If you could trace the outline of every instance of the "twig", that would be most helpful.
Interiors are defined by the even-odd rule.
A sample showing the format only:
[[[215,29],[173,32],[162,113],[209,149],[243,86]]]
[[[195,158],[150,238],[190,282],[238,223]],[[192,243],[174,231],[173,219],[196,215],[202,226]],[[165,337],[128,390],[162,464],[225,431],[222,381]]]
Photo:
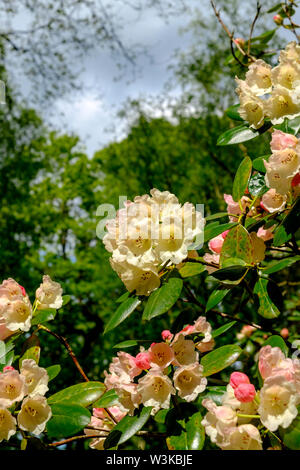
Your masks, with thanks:
[[[261,331],[263,331],[277,335],[280,335],[280,332],[272,329],[272,328],[265,329],[259,325],[248,320],[244,320],[237,317],[214,309],[210,309],[209,312],[215,313],[217,315],[246,325],[250,325],[255,328]],[[185,286],[186,291],[189,298],[191,302],[200,307],[200,308],[205,310],[205,306],[199,301],[198,300],[190,289]]]
[[[54,332],[49,329],[43,325],[39,324],[38,327],[39,330],[42,330],[47,332],[56,338],[67,350],[76,367],[86,382],[90,381],[89,380],[79,363],[71,347],[65,338]]]
[[[289,8],[287,2],[287,0],[285,0],[285,9],[283,6],[283,9],[285,13],[289,20],[291,27],[292,31],[297,39],[298,43],[300,43],[300,39],[299,36],[296,31],[296,27],[298,27],[300,26],[295,23],[294,23],[291,16],[289,12]]]
[[[89,379],[80,365],[71,347],[66,339],[60,335],[52,331],[48,328],[43,325],[39,324],[38,326],[38,330],[43,330],[47,332],[53,336],[66,348],[68,353],[72,359],[76,367],[86,382],[89,382]],[[104,408],[104,409],[114,424],[118,424],[116,420],[110,411],[106,408]]]
[[[248,43],[248,51],[247,49],[248,55],[250,55],[251,47],[251,41],[254,28],[256,22],[259,16],[261,8],[259,1],[257,1],[257,9],[256,14],[252,23],[251,26]]]
[[[105,438],[108,436],[106,435],[97,434],[94,434],[90,435],[84,435],[76,436],[60,441],[49,444],[47,444],[51,447],[56,447],[78,440],[96,438]],[[136,433],[137,436],[150,437],[160,437],[162,438],[167,437],[167,433],[152,432],[144,431],[140,431]]]
[[[220,13],[217,9],[215,4],[213,0],[210,0],[213,9],[216,17],[224,30],[228,36],[231,42],[231,47],[233,50],[233,43],[235,44],[237,48],[243,56],[248,58],[251,62],[255,62],[256,58],[252,56],[241,47],[239,43],[234,41],[234,37],[233,32],[230,32],[230,31],[223,21],[220,15]],[[238,59],[238,61],[241,65],[246,66],[248,65],[242,64]],[[234,53],[233,55],[236,60],[237,60],[237,59]]]

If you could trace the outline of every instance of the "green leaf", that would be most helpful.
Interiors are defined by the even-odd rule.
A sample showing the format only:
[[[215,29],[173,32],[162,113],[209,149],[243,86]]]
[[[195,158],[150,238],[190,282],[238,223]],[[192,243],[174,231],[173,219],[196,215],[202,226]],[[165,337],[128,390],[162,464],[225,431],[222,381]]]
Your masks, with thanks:
[[[38,346],[33,346],[25,351],[24,355],[20,358],[19,363],[19,369],[20,367],[21,369],[23,360],[28,359],[33,359],[37,364],[39,363],[40,353],[40,347]]]
[[[261,42],[265,44],[270,41],[273,37],[277,30],[278,29],[275,29],[267,31],[262,34],[251,39],[252,44],[253,42]]]
[[[239,166],[234,179],[232,196],[234,200],[234,201],[238,202],[241,199],[245,192],[247,188],[248,182],[251,174],[252,168],[252,163],[251,159],[247,156],[242,161]]]
[[[71,299],[71,296],[69,295],[65,295],[61,298],[63,299],[62,307],[63,307],[69,303]]]
[[[61,370],[61,366],[59,365],[53,365],[47,368],[46,369],[47,373],[49,377],[49,381],[53,380],[60,372]]]
[[[113,349],[124,349],[139,345],[138,344],[138,341],[134,340],[128,340],[117,344],[113,346]]]
[[[173,306],[180,296],[183,285],[183,280],[174,277],[169,279],[167,283],[155,291],[150,295],[145,308],[143,315],[143,320],[149,320],[166,312]]]
[[[60,391],[53,395],[48,398],[49,405],[62,402],[66,403],[74,403],[81,406],[86,407],[90,405],[100,398],[106,389],[105,385],[100,382],[94,382],[90,381],[74,385]]]
[[[283,440],[283,444],[289,449],[294,450],[300,450],[300,407],[298,407],[298,415],[287,429],[284,429],[280,428],[280,434]]]
[[[148,420],[151,414],[152,407],[143,407],[141,413],[137,416],[126,416],[116,425],[112,431],[105,440],[104,447],[106,449],[117,446],[124,443],[137,433],[145,424]]]
[[[285,342],[281,336],[277,335],[273,335],[267,339],[264,343],[263,346],[265,346],[269,345],[272,347],[279,347],[286,356],[288,355],[289,350]]]
[[[282,221],[274,233],[273,246],[279,246],[284,243],[291,238],[291,235],[295,233],[299,229],[300,211],[300,197],[299,197],[289,212]]]
[[[265,269],[263,270],[264,274],[270,274],[274,273],[291,266],[293,264],[299,261],[300,260],[300,256],[294,256],[294,257],[283,259],[279,261],[276,261],[271,264]]]
[[[222,405],[222,401],[223,397],[226,392],[226,387],[224,386],[210,386],[205,389],[204,395],[201,395],[198,399],[197,401],[200,405],[204,399],[209,398],[213,400],[217,405]]]
[[[110,331],[116,327],[126,319],[137,307],[141,302],[139,298],[137,297],[130,297],[122,303],[118,308],[109,321],[105,328],[104,333],[106,333]]]
[[[248,189],[251,195],[254,196],[261,196],[269,190],[270,189],[266,186],[265,181],[264,175],[257,173],[251,177],[248,185]]]
[[[282,8],[282,4],[280,3],[277,4],[268,10],[267,11],[266,13],[271,13],[276,12]]]
[[[215,307],[227,294],[230,290],[231,289],[227,289],[217,288],[211,294],[208,299],[205,312],[207,312],[211,309]]]
[[[206,271],[206,267],[203,264],[195,262],[186,262],[182,268],[180,269],[179,270],[180,275],[184,278],[191,277],[199,274],[205,271]]]
[[[114,405],[118,402],[119,398],[119,397],[115,390],[114,389],[110,389],[112,390],[109,390],[102,395],[99,400],[96,401],[93,405],[93,407],[98,408],[105,408],[110,407]]]
[[[290,120],[286,118],[285,119],[283,123],[278,125],[274,126],[275,129],[278,129],[286,133],[293,134],[291,135],[296,135],[299,133],[300,127],[300,118],[299,116],[295,118],[291,120]]]
[[[76,404],[73,404],[61,402],[56,404],[51,405],[52,414],[52,418],[48,422],[46,427],[49,438],[66,438],[75,434],[76,434],[89,424],[91,416],[89,411],[83,407]]]
[[[244,121],[242,117],[240,115],[238,111],[240,106],[240,104],[235,104],[237,105],[230,106],[226,111],[226,115],[230,118],[234,120],[240,121]]]
[[[271,285],[269,279],[259,278],[254,287],[253,292],[258,295],[259,300],[259,304],[258,313],[265,318],[269,319],[278,317],[281,313],[273,302],[270,297],[270,289],[267,288]]]
[[[241,143],[256,138],[259,134],[258,130],[253,130],[246,125],[246,124],[242,124],[232,129],[230,129],[226,131],[219,137],[217,141],[217,145],[220,146],[231,145]]]
[[[185,430],[184,427],[179,435],[172,435],[166,439],[168,448],[170,450],[200,450],[203,448],[205,440],[205,432],[204,428],[201,423],[202,417],[200,412],[195,412],[190,418],[185,424],[184,422]]]
[[[226,217],[228,217],[228,213],[226,212],[218,212],[220,213],[213,214],[205,217],[206,221],[208,221],[221,218]]]
[[[43,324],[44,323],[52,320],[55,318],[57,311],[54,309],[47,309],[39,311],[38,312],[33,318],[31,322],[31,325]]]
[[[252,164],[254,169],[262,173],[266,173],[266,169],[264,164],[264,160],[268,161],[270,157],[270,155],[265,155],[260,157],[259,157],[253,160]]]
[[[241,348],[236,345],[226,345],[221,347],[210,352],[201,358],[201,363],[204,369],[203,376],[209,376],[214,374],[220,371],[234,363],[242,352]]]
[[[212,332],[212,337],[215,338],[219,336],[227,331],[233,326],[236,324],[236,321],[232,321],[232,322],[227,323],[217,329]]]
[[[231,266],[217,270],[211,273],[211,276],[226,284],[239,284],[239,283],[242,279],[248,270],[247,266],[235,265]]]
[[[204,242],[206,242],[219,235],[225,231],[231,229],[235,226],[237,225],[237,223],[233,223],[219,224],[215,222],[215,223],[208,224],[205,228],[204,233]]]
[[[245,227],[239,224],[230,230],[225,239],[221,249],[220,258],[220,266],[223,267],[225,261],[231,258],[237,258],[244,261],[248,264],[252,263],[253,257],[253,245],[249,234]]]
[[[120,303],[124,302],[129,296],[130,294],[128,291],[126,292],[119,297],[116,301],[116,303]]]

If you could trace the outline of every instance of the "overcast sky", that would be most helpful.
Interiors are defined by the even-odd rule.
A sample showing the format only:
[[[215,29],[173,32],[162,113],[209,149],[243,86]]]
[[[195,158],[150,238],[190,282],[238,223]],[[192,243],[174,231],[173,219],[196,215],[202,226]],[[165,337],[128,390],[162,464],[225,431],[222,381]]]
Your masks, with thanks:
[[[191,19],[190,12],[170,17],[169,22],[160,17],[156,9],[146,9],[139,16],[125,1],[123,6],[118,13],[123,19],[124,28],[119,33],[124,44],[128,47],[137,43],[144,45],[149,55],[138,55],[135,67],[129,65],[120,80],[114,80],[120,74],[116,64],[116,59],[111,54],[109,50],[95,49],[86,55],[83,66],[82,80],[84,84],[83,90],[77,94],[72,91],[71,95],[56,100],[52,109],[51,125],[55,128],[77,134],[86,147],[88,153],[91,157],[95,151],[107,145],[110,141],[124,137],[124,125],[115,115],[127,98],[137,98],[151,95],[158,96],[162,94],[165,84],[170,80],[172,72],[168,70],[176,49],[186,51],[194,39],[189,33],[179,34],[180,29],[187,26]],[[210,12],[209,0],[188,0],[190,8],[201,5],[205,11]],[[179,86],[171,91],[175,96],[179,94],[180,90]],[[300,12],[295,15],[295,22],[300,22]],[[287,40],[293,40],[292,35],[287,31]],[[20,22],[24,20],[21,15]],[[43,114],[43,109],[38,110]],[[216,29],[220,26],[216,23]]]

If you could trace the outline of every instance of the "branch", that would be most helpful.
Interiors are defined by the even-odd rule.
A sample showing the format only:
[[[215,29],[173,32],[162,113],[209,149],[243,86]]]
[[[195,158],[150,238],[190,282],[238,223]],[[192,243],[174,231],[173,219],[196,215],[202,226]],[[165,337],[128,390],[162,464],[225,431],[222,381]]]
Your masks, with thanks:
[[[259,1],[257,1],[257,9],[256,14],[252,23],[251,26],[248,43],[248,48],[247,52],[249,56],[250,55],[251,45],[251,41],[254,28],[256,22],[259,16],[261,8]]]
[[[289,20],[291,27],[292,31],[297,39],[297,42],[300,43],[300,39],[296,31],[296,28],[300,26],[295,23],[294,23],[291,16],[289,12],[289,8],[287,2],[287,0],[285,0],[285,7],[283,7],[283,9]]]
[[[60,441],[49,444],[48,443],[49,447],[56,447],[78,440],[96,438],[106,438],[108,434],[104,435],[98,434],[93,434],[91,435],[84,435],[76,436]],[[153,437],[157,438],[159,437],[163,438],[167,437],[167,433],[152,432],[144,431],[140,431],[135,434],[138,436],[149,437]]]
[[[210,0],[213,9],[216,17],[224,30],[228,36],[231,42],[231,50],[233,51],[233,45],[235,44],[237,48],[243,56],[248,58],[251,62],[255,62],[256,58],[250,55],[250,53],[245,51],[240,45],[239,43],[235,43],[234,41],[234,37],[233,32],[230,32],[230,31],[223,21],[220,15],[220,11],[218,11],[215,4],[213,0]],[[236,56],[233,52],[234,58],[242,65],[247,67],[247,65],[243,64]],[[253,22],[253,28],[257,18]]]

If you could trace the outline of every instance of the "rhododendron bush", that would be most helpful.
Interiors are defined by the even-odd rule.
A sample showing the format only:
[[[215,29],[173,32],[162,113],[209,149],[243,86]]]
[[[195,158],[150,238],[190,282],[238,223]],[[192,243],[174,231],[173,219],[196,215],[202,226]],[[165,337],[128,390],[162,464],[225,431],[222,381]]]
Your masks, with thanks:
[[[34,298],[28,298],[25,280],[4,279],[0,288],[0,446],[47,449],[59,448],[80,439],[91,448],[97,450],[132,448],[151,448],[152,444],[171,450],[235,450],[300,449],[300,390],[299,327],[295,321],[280,323],[283,307],[283,288],[288,303],[289,282],[277,283],[277,273],[293,270],[300,258],[298,239],[300,207],[300,46],[293,40],[276,56],[263,53],[274,32],[251,38],[235,40],[227,28],[232,48],[233,60],[241,66],[241,75],[236,77],[238,104],[232,104],[227,113],[233,124],[218,140],[220,153],[224,145],[240,145],[241,157],[233,182],[231,194],[224,194],[224,212],[205,216],[205,201],[180,201],[175,194],[155,188],[124,203],[113,218],[107,220],[103,243],[110,256],[109,263],[124,285],[124,293],[116,302],[116,306],[105,326],[105,339],[116,328],[121,340],[112,346],[116,351],[98,380],[89,380],[89,371],[83,369],[68,340],[51,327],[61,308],[73,299],[70,292],[64,293],[60,284],[47,275],[43,276]],[[70,365],[74,367],[74,385],[52,393],[52,382],[62,370],[58,363],[44,369],[38,364],[49,334],[69,353]],[[241,144],[255,138],[266,139],[264,153],[250,158]],[[140,337],[124,338],[121,328],[131,314],[139,326]],[[283,18],[292,20],[293,12],[277,4],[274,21],[279,27],[283,25]],[[157,323],[161,332],[158,337],[144,337],[143,326],[147,322]],[[235,308],[225,311],[223,303],[226,297]],[[219,13],[213,3],[218,21],[226,28]],[[200,288],[194,288],[195,277],[201,278]]]

